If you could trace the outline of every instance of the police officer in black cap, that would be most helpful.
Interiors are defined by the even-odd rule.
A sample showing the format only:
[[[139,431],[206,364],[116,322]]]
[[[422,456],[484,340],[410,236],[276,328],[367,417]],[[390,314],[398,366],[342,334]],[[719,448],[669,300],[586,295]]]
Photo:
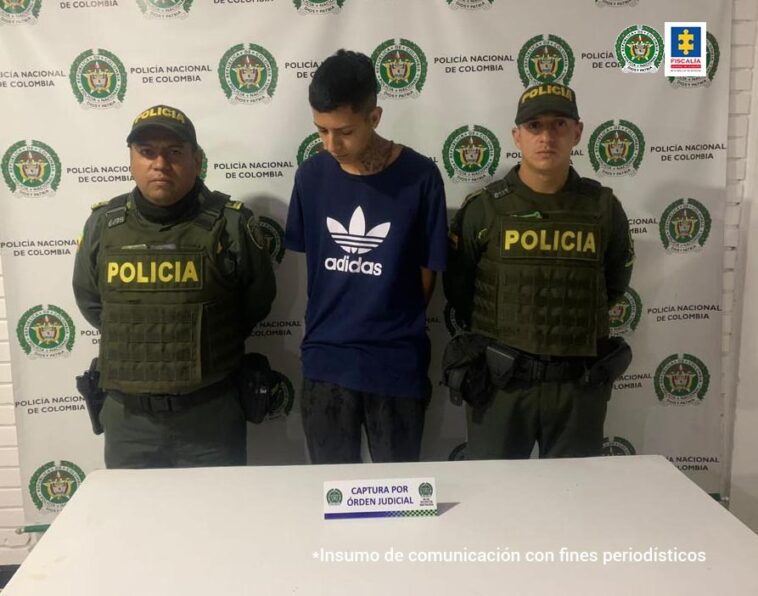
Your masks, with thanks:
[[[202,158],[193,124],[182,110],[159,104],[137,115],[127,138],[131,172],[137,186],[129,193],[95,205],[85,225],[75,263],[73,285],[76,302],[87,321],[102,332],[98,364],[99,384],[107,395],[102,411],[94,414],[94,422],[101,421],[105,432],[105,461],[108,468],[176,467],[227,465],[243,465],[246,461],[246,422],[234,377],[244,355],[244,342],[255,324],[268,314],[275,292],[275,280],[263,237],[251,211],[223,194],[209,191],[199,178]]]
[[[581,457],[601,454],[604,421],[613,381],[628,365],[632,354],[625,342],[609,336],[609,306],[621,297],[629,284],[634,252],[624,211],[611,189],[578,175],[570,164],[572,149],[580,142],[582,131],[574,91],[565,85],[545,84],[526,89],[519,100],[512,137],[523,158],[504,178],[467,197],[451,225],[448,269],[444,277],[445,292],[459,319],[469,322],[473,341],[466,347],[481,346],[485,373],[494,387],[483,393],[475,378],[466,385],[480,388],[467,405],[468,459],[527,458],[537,442],[540,457]]]

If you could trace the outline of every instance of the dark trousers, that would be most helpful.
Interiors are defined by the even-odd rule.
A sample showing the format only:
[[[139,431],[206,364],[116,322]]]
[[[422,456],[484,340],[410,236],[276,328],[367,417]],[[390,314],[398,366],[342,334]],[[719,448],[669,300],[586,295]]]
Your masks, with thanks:
[[[415,399],[382,395],[348,389],[335,384],[304,378],[301,402],[302,420],[311,462],[316,464],[361,463],[361,426],[365,429],[372,462],[395,462],[418,461],[428,399]]]
[[[536,441],[539,446],[539,457],[544,458],[597,456],[602,454],[603,428],[612,385],[587,386],[575,381],[529,384],[513,381],[504,389],[498,390],[491,401],[482,408],[473,409],[467,405],[467,420],[468,440],[465,453],[466,459],[523,459],[529,458]]]
[[[144,411],[128,399],[139,400],[137,396],[125,396],[119,401],[110,396],[106,399],[100,417],[104,429],[105,445],[105,462],[107,468],[144,468],[246,465],[246,422],[240,403],[236,387],[228,385],[218,395],[208,400],[177,411],[163,412]]]

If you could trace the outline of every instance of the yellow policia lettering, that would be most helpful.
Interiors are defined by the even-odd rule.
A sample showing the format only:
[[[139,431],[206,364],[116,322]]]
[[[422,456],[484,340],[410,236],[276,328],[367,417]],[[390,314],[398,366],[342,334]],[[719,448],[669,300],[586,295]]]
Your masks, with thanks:
[[[557,85],[544,84],[530,89],[523,94],[520,101],[522,104],[536,97],[544,95],[556,95],[561,96],[570,101],[573,101],[573,93],[570,89]]]
[[[183,113],[163,106],[158,106],[144,111],[136,117],[133,124],[135,124],[139,121],[161,116],[173,119],[181,123],[185,123],[185,117]]]
[[[107,265],[107,283],[111,285],[116,277],[123,284],[135,283],[140,284],[157,283],[176,283],[199,282],[197,269],[193,261],[184,262],[180,261],[166,261],[158,262],[152,261],[148,263],[139,262],[135,263],[129,262],[119,263],[110,261]]]
[[[594,232],[590,231],[586,232],[581,230],[576,231],[570,230],[527,230],[522,233],[517,230],[508,229],[504,231],[503,246],[505,251],[511,251],[515,244],[526,251],[532,251],[536,249],[543,251],[556,251],[590,253],[595,254],[597,250]]]

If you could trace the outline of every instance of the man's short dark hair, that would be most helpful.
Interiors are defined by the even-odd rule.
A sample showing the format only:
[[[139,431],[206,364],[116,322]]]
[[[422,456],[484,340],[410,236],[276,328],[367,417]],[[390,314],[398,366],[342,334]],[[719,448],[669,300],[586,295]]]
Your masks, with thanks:
[[[376,104],[376,100],[379,87],[375,76],[373,64],[367,55],[357,52],[341,49],[333,55],[327,58],[317,69],[309,86],[309,101],[312,108],[318,112],[331,112],[345,106],[350,106],[354,112],[372,109]]]

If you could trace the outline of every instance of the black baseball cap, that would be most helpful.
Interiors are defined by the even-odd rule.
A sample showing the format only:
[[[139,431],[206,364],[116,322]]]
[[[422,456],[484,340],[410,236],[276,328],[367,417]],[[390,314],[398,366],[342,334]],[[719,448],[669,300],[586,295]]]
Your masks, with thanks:
[[[164,105],[157,105],[143,111],[134,119],[131,130],[127,138],[127,144],[135,141],[139,134],[144,130],[150,127],[159,127],[170,131],[182,140],[191,143],[195,148],[197,145],[197,140],[194,126],[189,118],[179,109]]]
[[[554,112],[578,121],[579,119],[575,93],[570,87],[561,84],[551,83],[533,86],[524,91],[519,100],[515,119],[515,123],[519,125],[543,113]]]

